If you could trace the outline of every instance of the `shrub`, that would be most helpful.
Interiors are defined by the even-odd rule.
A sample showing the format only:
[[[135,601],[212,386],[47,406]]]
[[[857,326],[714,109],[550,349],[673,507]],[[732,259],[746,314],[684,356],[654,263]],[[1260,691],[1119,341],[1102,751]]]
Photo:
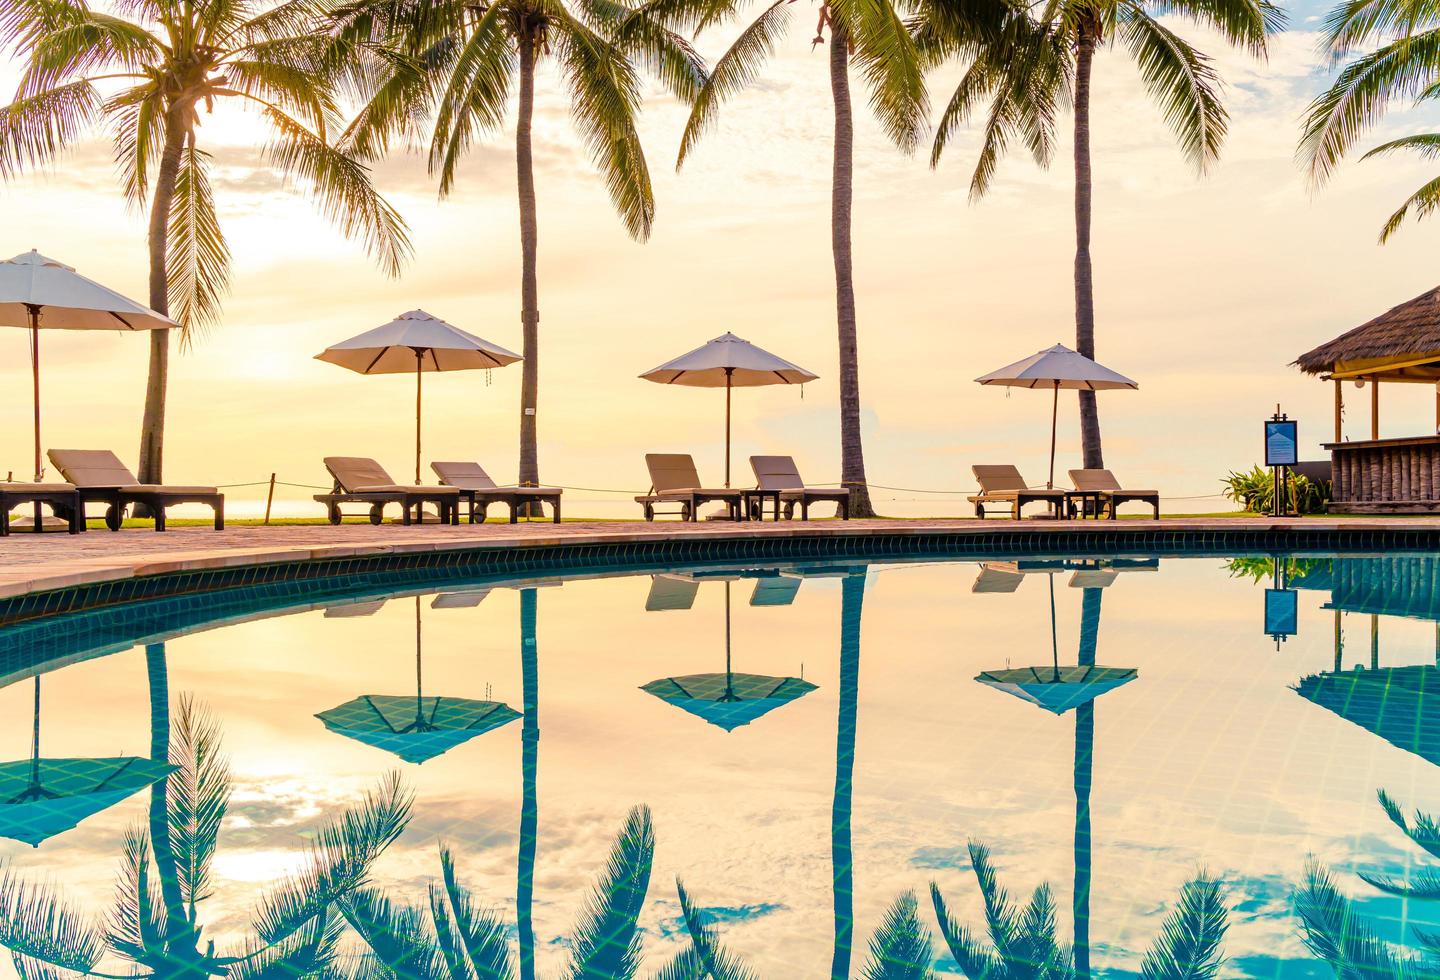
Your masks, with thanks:
[[[1245,511],[1260,514],[1272,513],[1275,489],[1272,470],[1257,465],[1247,472],[1232,472],[1223,482],[1223,496],[1242,505]],[[1332,483],[1324,480],[1314,481],[1296,474],[1290,481],[1290,502],[1293,510],[1301,514],[1324,513],[1332,497]]]

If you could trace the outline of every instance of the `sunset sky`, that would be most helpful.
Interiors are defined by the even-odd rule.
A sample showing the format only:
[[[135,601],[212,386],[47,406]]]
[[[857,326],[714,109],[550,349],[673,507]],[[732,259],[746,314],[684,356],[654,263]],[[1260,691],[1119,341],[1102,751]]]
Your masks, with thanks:
[[[1184,25],[1186,35],[1214,54],[1227,84],[1232,131],[1217,171],[1197,180],[1118,50],[1097,59],[1094,128],[1097,359],[1140,382],[1140,390],[1100,396],[1107,464],[1125,481],[1180,498],[1213,494],[1227,470],[1249,467],[1261,453],[1259,422],[1279,403],[1298,419],[1307,457],[1330,435],[1331,389],[1288,366],[1297,354],[1435,285],[1440,223],[1408,227],[1384,248],[1375,239],[1384,217],[1433,172],[1403,159],[1346,164],[1334,185],[1312,194],[1293,158],[1301,112],[1330,76],[1316,48],[1319,5],[1291,7],[1291,30],[1274,38],[1268,62],[1255,62]],[[705,479],[720,480],[723,393],[645,384],[636,375],[729,329],[821,375],[805,389],[751,389],[736,394],[736,473],[751,452],[792,453],[811,483],[839,479],[834,294],[829,239],[830,107],[824,50],[810,51],[814,8],[796,4],[789,38],[759,84],[736,99],[680,175],[672,166],[685,111],[654,86],[641,123],[658,199],[655,233],[643,246],[628,239],[571,128],[558,76],[541,74],[536,129],[541,304],[540,460],[542,481],[565,486],[644,490],[644,451],[693,451]],[[220,160],[217,191],[236,266],[224,323],[172,360],[165,477],[180,482],[325,481],[322,455],[375,455],[400,477],[413,466],[412,378],[360,376],[312,359],[322,348],[419,307],[510,349],[521,348],[513,132],[473,151],[451,197],[440,202],[420,156],[399,156],[380,167],[376,180],[410,222],[417,253],[403,277],[392,281],[260,165],[254,121],[222,113],[205,119],[201,135]],[[1043,481],[1050,405],[1045,393],[979,388],[973,378],[1057,342],[1074,344],[1069,139],[1048,173],[1019,155],[1006,162],[992,195],[976,206],[967,200],[974,136],[954,142],[939,170],[894,151],[864,112],[857,112],[855,244],[866,455],[873,484],[960,492],[972,488],[971,463],[1015,462],[1032,481]],[[133,297],[145,298],[144,218],[125,207],[106,141],[83,143],[47,173],[0,187],[4,255],[36,248]],[[46,447],[109,447],[134,463],[145,379],[146,339],[132,335],[53,332],[43,335]],[[501,481],[516,477],[519,369],[427,377],[426,458],[478,459]],[[25,333],[2,330],[0,471],[28,477],[30,391]],[[1430,433],[1435,396],[1423,385],[1384,390],[1383,435]],[[954,496],[913,504],[910,492],[876,492],[883,512],[961,513]],[[1062,403],[1059,472],[1080,463],[1073,396]],[[1430,119],[1397,112],[1373,139],[1423,129]],[[1351,389],[1350,433],[1368,434],[1368,394]],[[285,509],[310,514],[306,490],[286,490]],[[932,81],[931,102],[944,104],[953,73]],[[731,36],[720,30],[700,45],[713,57]],[[1174,501],[1170,510],[1215,509],[1218,501]],[[231,492],[238,512],[261,494],[254,488]]]

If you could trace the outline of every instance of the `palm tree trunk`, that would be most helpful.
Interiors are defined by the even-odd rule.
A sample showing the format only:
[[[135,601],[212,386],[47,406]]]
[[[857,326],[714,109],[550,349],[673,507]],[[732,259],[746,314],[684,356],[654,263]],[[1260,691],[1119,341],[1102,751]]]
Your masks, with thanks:
[[[204,976],[193,961],[194,946],[185,942],[187,932],[193,935],[186,915],[170,833],[167,776],[152,784],[148,825],[151,850],[160,887],[165,928],[167,957],[173,957],[176,976]],[[170,762],[171,715],[166,646],[160,643],[147,645],[145,651],[150,703],[150,756],[155,762]]]
[[[862,570],[845,578],[842,590],[839,700],[835,783],[832,802],[832,883],[834,914],[834,935],[831,980],[849,980],[854,926],[852,825],[853,807],[853,779],[857,727],[861,621],[866,577]]]
[[[521,980],[535,980],[535,938],[533,920],[533,896],[538,824],[538,789],[537,785],[539,728],[538,713],[537,593],[533,588],[520,591],[523,722],[522,727],[522,797],[517,868],[517,927],[520,953],[519,972]]]
[[[832,249],[835,269],[839,356],[841,419],[841,483],[851,489],[850,514],[857,517],[875,517],[868,490],[861,435],[856,305],[854,296],[851,227],[853,192],[853,124],[848,75],[848,33],[832,21],[829,67],[835,121],[834,130],[832,194]]]
[[[537,44],[532,31],[526,29],[519,40],[519,73],[520,83],[516,137],[517,176],[522,258],[522,374],[519,476],[519,485],[538,485],[537,430],[538,361],[538,321],[537,249],[538,245],[537,209],[532,156],[532,125]],[[528,504],[525,513],[533,513]]]
[[[1092,177],[1090,153],[1090,109],[1092,64],[1098,37],[1093,25],[1082,23],[1077,40],[1074,110],[1075,217],[1076,247],[1074,271],[1076,327],[1076,349],[1084,356],[1093,358],[1095,354],[1093,278],[1090,249],[1092,206]],[[1079,396],[1083,463],[1085,468],[1100,468],[1104,467],[1097,404],[1094,392],[1081,390]]]
[[[180,112],[172,108],[167,119],[165,140],[151,206],[148,235],[149,263],[149,306],[157,312],[168,315],[168,224],[186,133]],[[138,476],[141,483],[162,483],[163,445],[170,337],[168,330],[153,330],[149,332],[150,346],[148,372],[138,464]]]

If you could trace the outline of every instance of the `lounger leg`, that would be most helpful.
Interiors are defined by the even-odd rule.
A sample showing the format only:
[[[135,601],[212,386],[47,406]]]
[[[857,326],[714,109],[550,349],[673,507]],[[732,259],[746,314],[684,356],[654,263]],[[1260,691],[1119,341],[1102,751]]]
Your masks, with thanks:
[[[154,531],[163,533],[166,529],[166,509],[164,503],[157,499],[148,503],[154,516]]]
[[[808,499],[802,499],[801,504],[802,521],[808,522],[809,518],[808,509],[809,511],[809,503]]]
[[[850,519],[850,509],[848,499],[840,502],[839,507],[841,519],[847,521]]]
[[[408,526],[411,524],[411,506],[409,500],[404,500],[402,503],[402,526]]]
[[[514,500],[509,501],[509,523],[514,524],[518,523],[518,511],[521,505]]]
[[[0,500],[0,536],[9,536],[10,530],[9,505]]]
[[[552,505],[553,519],[553,523],[557,524],[561,523],[561,503],[558,495],[554,500]]]

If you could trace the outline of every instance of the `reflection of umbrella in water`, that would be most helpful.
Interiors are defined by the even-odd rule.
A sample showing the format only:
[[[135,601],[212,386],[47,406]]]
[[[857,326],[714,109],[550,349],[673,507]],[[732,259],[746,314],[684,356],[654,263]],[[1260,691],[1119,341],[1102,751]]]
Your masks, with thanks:
[[[1428,664],[1403,667],[1321,673],[1305,677],[1294,688],[1302,697],[1377,735],[1393,745],[1440,766],[1440,668]]]
[[[71,829],[85,819],[112,806],[165,777],[175,768],[170,765],[139,757],[81,758],[40,758],[39,753],[40,677],[35,677],[35,708],[31,759],[0,764],[0,835],[38,847],[44,840]]]
[[[731,660],[730,582],[725,581],[725,622],[726,670],[722,673],[707,673],[662,678],[643,685],[641,689],[727,731],[733,731],[816,689],[815,685],[801,678],[772,676],[732,672]]]
[[[520,714],[502,702],[422,695],[422,682],[420,596],[415,597],[416,611],[416,695],[364,695],[316,715],[329,730],[396,755],[405,761],[417,764],[423,763],[473,738],[520,718]]]

